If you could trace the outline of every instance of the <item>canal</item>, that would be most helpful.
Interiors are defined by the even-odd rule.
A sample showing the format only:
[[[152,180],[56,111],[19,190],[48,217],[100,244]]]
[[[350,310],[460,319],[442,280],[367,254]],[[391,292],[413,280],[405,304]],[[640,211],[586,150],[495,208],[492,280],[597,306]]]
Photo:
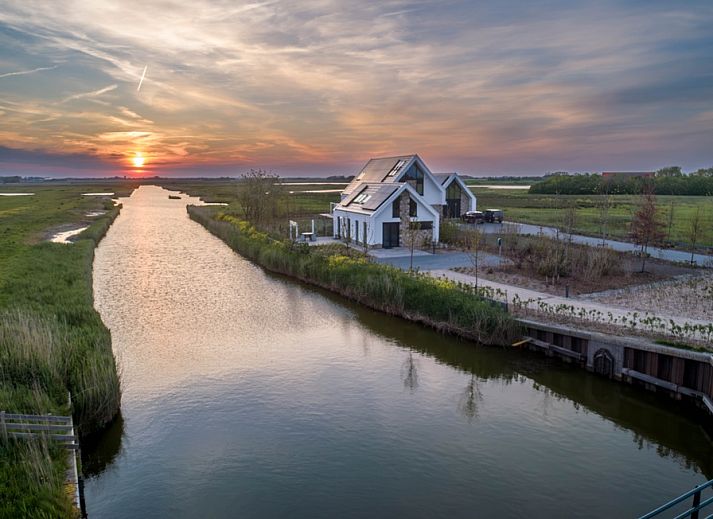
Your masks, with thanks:
[[[83,444],[86,504],[90,518],[273,517],[632,517],[713,476],[713,448],[703,430],[670,402],[661,402],[647,392],[608,381],[536,354],[483,347],[441,335],[423,327],[361,308],[331,295],[268,273],[248,262],[187,217],[185,205],[197,199],[171,200],[162,188],[143,185],[124,201],[123,210],[96,251],[94,270],[95,305],[110,330],[123,384],[122,416],[107,431]]]

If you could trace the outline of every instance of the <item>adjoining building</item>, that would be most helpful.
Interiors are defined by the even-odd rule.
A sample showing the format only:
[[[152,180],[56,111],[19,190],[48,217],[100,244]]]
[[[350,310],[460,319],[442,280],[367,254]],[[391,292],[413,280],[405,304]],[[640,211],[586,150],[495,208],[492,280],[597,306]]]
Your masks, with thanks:
[[[476,198],[456,173],[434,175],[417,154],[393,157],[370,159],[341,194],[341,200],[332,210],[334,237],[373,247],[391,248],[404,245],[404,236],[413,229],[417,229],[422,242],[439,242],[439,227],[441,218],[459,218],[466,212],[476,210]]]

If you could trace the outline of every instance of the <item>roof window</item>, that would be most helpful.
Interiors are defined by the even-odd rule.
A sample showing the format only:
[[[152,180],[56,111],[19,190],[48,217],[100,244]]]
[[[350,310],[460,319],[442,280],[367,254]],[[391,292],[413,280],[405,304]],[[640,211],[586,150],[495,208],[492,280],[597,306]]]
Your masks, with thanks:
[[[387,176],[394,176],[406,165],[407,161],[403,159],[400,159],[390,171]]]
[[[358,204],[363,204],[367,202],[371,197],[371,194],[361,193],[353,200],[353,203]]]

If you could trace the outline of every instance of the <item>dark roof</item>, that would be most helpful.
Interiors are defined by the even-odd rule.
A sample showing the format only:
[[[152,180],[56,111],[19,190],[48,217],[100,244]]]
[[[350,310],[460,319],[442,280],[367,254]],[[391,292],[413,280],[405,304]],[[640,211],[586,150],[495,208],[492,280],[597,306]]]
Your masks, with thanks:
[[[447,180],[452,176],[455,174],[453,173],[439,173],[432,175],[439,181],[440,185],[444,185]]]
[[[394,183],[399,174],[389,175],[399,162],[403,160],[403,165],[399,170],[403,169],[416,155],[406,155],[400,156],[371,159],[368,162],[345,189],[343,194],[350,194],[360,185],[364,183]]]
[[[404,184],[402,183],[391,183],[387,184],[375,183],[361,183],[360,188],[356,189],[345,198],[339,205],[342,207],[358,208],[363,210],[374,211],[398,189]],[[370,197],[363,203],[355,203],[354,199],[363,194]]]

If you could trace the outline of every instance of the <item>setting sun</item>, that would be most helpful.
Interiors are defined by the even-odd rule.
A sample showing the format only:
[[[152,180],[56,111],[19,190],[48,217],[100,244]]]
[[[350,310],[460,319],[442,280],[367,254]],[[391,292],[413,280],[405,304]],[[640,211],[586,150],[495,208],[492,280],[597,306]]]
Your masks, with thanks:
[[[142,154],[138,152],[137,152],[133,158],[132,157],[132,162],[134,166],[134,167],[139,168],[143,166],[145,162],[145,160]]]

